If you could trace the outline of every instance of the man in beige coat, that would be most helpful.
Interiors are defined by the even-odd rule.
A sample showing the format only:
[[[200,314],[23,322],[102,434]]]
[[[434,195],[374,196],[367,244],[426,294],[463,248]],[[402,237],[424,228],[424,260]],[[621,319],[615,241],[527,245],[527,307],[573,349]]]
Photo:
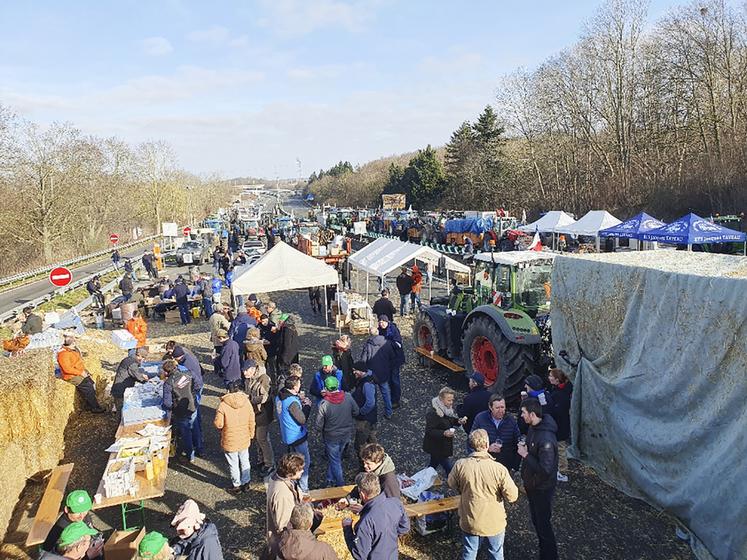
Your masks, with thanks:
[[[243,380],[238,380],[229,385],[229,392],[221,397],[221,401],[217,409],[214,424],[221,432],[221,446],[229,466],[232,482],[232,486],[226,489],[231,493],[247,492],[250,479],[249,447],[255,432],[255,415],[252,405],[247,396],[243,391]]]
[[[469,436],[470,447],[476,451],[467,457],[457,461],[448,477],[448,485],[460,493],[461,497],[459,508],[460,526],[463,532],[463,560],[476,560],[482,540],[488,540],[488,559],[503,560],[503,546],[506,524],[504,501],[513,502],[518,498],[518,489],[505,466],[495,461],[488,452],[489,440],[487,432],[483,429],[476,429]]]
[[[289,524],[294,505],[301,503],[301,494],[298,482],[303,474],[304,468],[304,455],[297,453],[288,453],[280,458],[276,471],[270,478],[267,489],[267,505],[266,509],[267,531],[267,549],[261,558],[270,558],[269,550],[276,548],[277,542],[281,533]]]

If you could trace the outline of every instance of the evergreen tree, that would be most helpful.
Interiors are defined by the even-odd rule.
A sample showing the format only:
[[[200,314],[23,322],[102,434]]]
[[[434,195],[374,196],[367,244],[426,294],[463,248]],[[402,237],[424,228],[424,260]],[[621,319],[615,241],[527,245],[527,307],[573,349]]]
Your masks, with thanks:
[[[472,193],[474,184],[473,161],[477,153],[476,144],[476,134],[471,123],[466,120],[452,135],[450,140],[446,147],[445,163],[446,173],[445,205],[451,207],[463,206],[465,193]]]
[[[425,150],[420,150],[410,161],[404,172],[401,183],[402,189],[411,204],[419,208],[431,208],[436,206],[443,194],[445,183],[445,178],[442,164],[437,157],[436,152],[429,144]]]
[[[383,194],[394,194],[403,192],[401,184],[404,172],[400,166],[394,163],[391,163],[388,170],[388,179],[383,191]]]

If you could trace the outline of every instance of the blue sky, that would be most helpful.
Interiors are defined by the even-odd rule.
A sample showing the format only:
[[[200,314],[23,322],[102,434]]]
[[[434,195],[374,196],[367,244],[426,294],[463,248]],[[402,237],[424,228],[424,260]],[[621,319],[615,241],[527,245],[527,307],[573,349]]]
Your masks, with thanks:
[[[600,5],[600,1],[469,1],[465,2],[372,0],[142,1],[63,1],[1,2],[0,7],[0,103],[37,122],[70,121],[87,133],[119,137],[131,143],[160,138],[172,144],[183,167],[197,173],[218,172],[227,177],[241,175],[296,177],[298,157],[304,174],[344,159],[358,164],[380,157],[444,143],[463,120],[471,120],[493,99],[500,77],[519,66],[532,67],[577,40],[584,24]],[[649,12],[652,20],[680,2],[653,0]]]

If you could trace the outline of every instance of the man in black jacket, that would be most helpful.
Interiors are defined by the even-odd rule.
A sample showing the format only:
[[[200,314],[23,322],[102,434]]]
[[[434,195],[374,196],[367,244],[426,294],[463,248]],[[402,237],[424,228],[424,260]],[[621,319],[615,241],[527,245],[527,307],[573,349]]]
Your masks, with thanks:
[[[140,371],[140,365],[144,362],[148,355],[148,347],[142,347],[137,349],[134,356],[129,355],[122,360],[117,368],[113,384],[111,388],[111,396],[113,397],[117,410],[121,411],[123,403],[124,392],[128,388],[134,387],[137,382],[144,382],[148,380],[148,376],[143,372]]]
[[[395,308],[389,297],[389,290],[385,288],[381,292],[381,298],[374,303],[372,311],[374,316],[378,317],[381,315],[386,315],[390,323],[394,321]]]
[[[400,297],[400,315],[405,317],[409,312],[409,306],[410,296],[412,289],[413,282],[412,281],[412,276],[408,274],[407,267],[402,266],[401,274],[396,278],[396,283]]]
[[[525,442],[518,445],[518,452],[522,459],[521,474],[528,500],[532,522],[536,530],[539,542],[539,560],[557,560],[558,556],[556,542],[551,522],[552,500],[557,482],[558,450],[556,435],[557,426],[551,415],[543,415],[541,403],[532,397],[521,402],[521,416],[529,427]]]
[[[182,325],[190,324],[191,320],[188,297],[190,293],[190,290],[183,278],[180,275],[175,282],[174,290],[174,295],[179,312]]]
[[[469,379],[469,388],[470,392],[465,396],[463,402],[457,406],[456,411],[459,417],[466,417],[467,421],[464,426],[464,430],[468,435],[472,430],[472,426],[475,418],[479,413],[488,409],[488,404],[491,394],[485,387],[485,378],[480,372],[474,372]]]
[[[287,373],[290,364],[295,363],[299,363],[299,356],[298,335],[295,324],[289,314],[285,313],[281,315],[278,334],[277,373]]]

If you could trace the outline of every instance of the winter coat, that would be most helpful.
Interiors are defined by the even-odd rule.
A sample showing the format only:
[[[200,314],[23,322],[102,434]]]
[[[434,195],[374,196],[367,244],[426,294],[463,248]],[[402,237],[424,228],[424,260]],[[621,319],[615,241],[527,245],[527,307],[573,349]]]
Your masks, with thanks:
[[[134,317],[127,321],[126,329],[137,341],[137,348],[140,348],[146,345],[147,327],[146,321],[141,317]]]
[[[196,411],[197,407],[194,396],[193,379],[189,371],[183,366],[179,365],[175,371],[171,373],[164,383],[163,388],[163,409],[172,411],[172,417],[178,419],[189,418]]]
[[[132,294],[134,290],[134,286],[131,278],[129,275],[125,275],[119,282],[119,287],[123,295],[127,296]]]
[[[457,418],[442,415],[435,408],[431,407],[426,414],[426,422],[425,433],[423,443],[423,451],[435,457],[444,458],[453,456],[453,438],[446,437],[443,432],[448,429],[459,425]]]
[[[558,449],[556,436],[557,425],[551,415],[543,415],[541,422],[536,426],[530,426],[527,435],[526,445],[529,454],[522,460],[521,473],[525,488],[528,492],[535,490],[548,490],[555,487],[557,481],[558,459]]]
[[[398,558],[398,537],[409,532],[410,522],[408,517],[399,498],[388,498],[384,494],[380,494],[364,504],[360,514],[360,518],[354,527],[344,527],[344,533],[346,544],[355,560],[390,560]]]
[[[280,427],[281,442],[286,445],[291,445],[303,443],[307,439],[308,435],[306,424],[311,408],[309,405],[302,405],[299,397],[286,389],[281,389],[278,395],[275,399],[275,410]]]
[[[327,377],[334,376],[338,382],[338,390],[341,386],[342,388],[343,374],[341,370],[337,369],[330,373],[326,373],[320,368],[315,374],[309,389],[309,393],[315,397],[319,402],[322,398],[322,391],[326,391],[324,383]]]
[[[359,412],[355,420],[367,421],[371,424],[377,424],[377,408],[375,380],[371,371],[369,369],[364,376],[356,380],[356,384],[353,390],[352,395],[356,403],[359,407]]]
[[[569,382],[555,387],[549,394],[548,399],[547,411],[551,414],[557,425],[557,441],[565,441],[569,440],[571,435],[570,424],[570,410],[573,385]]]
[[[411,291],[415,294],[420,294],[422,286],[422,282],[423,278],[422,274],[416,264],[413,268],[412,279],[412,286]]]
[[[459,516],[460,527],[464,533],[481,536],[493,536],[504,532],[506,528],[506,514],[503,501],[515,502],[518,497],[518,489],[505,466],[493,460],[490,454],[485,451],[473,452],[469,457],[458,459],[448,477],[448,485],[460,494]]]
[[[387,497],[392,497],[399,498],[401,494],[400,487],[400,483],[396,473],[395,466],[389,455],[385,454],[382,463],[371,472],[379,477],[379,481],[382,493]],[[355,486],[348,496],[358,499],[360,494]]]
[[[219,330],[223,330],[228,331],[231,325],[227,318],[220,312],[216,311],[211,316],[209,319],[209,325],[211,333],[211,341],[214,347],[222,346],[217,336]]]
[[[239,345],[232,339],[225,340],[225,342],[220,351],[220,362],[225,381],[230,382],[238,380],[242,378],[239,350]]]
[[[271,344],[265,346],[268,357],[273,357],[277,355],[279,339],[279,332],[271,332],[275,325],[276,324],[269,320],[266,326],[260,323],[258,327],[260,331],[260,335],[261,339],[266,340]]]
[[[327,392],[319,405],[316,417],[316,430],[322,434],[323,442],[332,443],[346,442],[351,440],[355,432],[354,418],[359,412],[359,407],[351,395],[341,391]]]
[[[248,395],[254,409],[256,426],[267,426],[273,421],[273,403],[271,391],[271,380],[269,376],[265,374],[258,374],[250,378],[245,379],[245,391]]]
[[[43,332],[43,322],[42,317],[32,312],[26,319],[23,324],[21,330],[24,334],[29,335],[38,334]]]
[[[139,365],[137,361],[134,357],[128,356],[119,363],[116,371],[115,376],[111,390],[111,396],[115,398],[123,398],[125,390],[135,386],[136,382],[143,381],[144,375],[139,372]]]
[[[467,421],[464,428],[467,433],[471,433],[473,423],[476,416],[480,413],[488,410],[488,403],[491,393],[485,387],[477,386],[470,391],[464,398],[463,402],[455,408],[459,417],[466,417]]]
[[[281,368],[286,369],[293,363],[298,363],[299,356],[298,339],[298,334],[294,325],[290,323],[286,323],[279,331],[278,351],[279,364]]]
[[[247,312],[240,312],[233,321],[229,330],[229,334],[234,341],[241,345],[243,345],[245,338],[246,340],[247,330],[251,327],[256,326],[256,322]]]
[[[407,296],[411,293],[413,284],[412,277],[402,272],[396,279],[396,284],[399,293],[401,297]]]
[[[175,557],[185,556],[187,560],[223,560],[222,550],[216,525],[206,519],[203,524],[194,534],[187,538],[178,540],[172,547]]]
[[[375,302],[372,309],[374,316],[378,318],[381,315],[385,315],[391,323],[394,319],[396,310],[393,304],[389,298],[382,297]]]
[[[337,560],[338,556],[329,544],[317,540],[314,534],[308,530],[300,530],[287,527],[281,532],[277,545],[273,550],[273,553],[278,560]]]
[[[332,354],[334,363],[337,368],[342,371],[342,389],[349,392],[352,391],[355,385],[355,377],[353,371],[353,367],[354,363],[350,347],[344,350],[335,347]]]
[[[202,368],[197,357],[188,349],[183,347],[179,347],[183,350],[184,354],[183,360],[178,363],[188,369],[193,378],[194,390],[197,393],[201,391],[204,385],[202,372]]]
[[[174,287],[174,297],[177,304],[187,304],[190,291],[185,282],[177,282]]]
[[[377,382],[384,383],[389,381],[393,370],[396,366],[397,361],[397,357],[392,343],[383,336],[379,335],[375,335],[367,339],[360,353],[359,360],[365,363],[368,369],[372,371]]]
[[[297,481],[279,477],[276,473],[271,476],[266,493],[266,524],[268,545],[272,546],[279,537],[280,533],[288,526],[293,508],[296,504],[301,503],[301,495],[299,486]]]
[[[245,341],[243,346],[244,350],[244,361],[250,360],[254,360],[258,366],[265,366],[268,356],[267,350],[262,342],[255,339],[249,341]]]
[[[386,329],[379,328],[379,334],[383,336],[392,343],[396,358],[395,366],[400,367],[405,363],[405,357],[402,337],[399,329],[395,323],[389,322]]]
[[[251,402],[244,392],[227,393],[221,397],[221,401],[216,411],[214,423],[215,427],[221,430],[221,447],[226,452],[242,451],[248,449],[255,432],[255,415]]]
[[[500,453],[490,453],[494,458],[509,469],[517,470],[519,468],[520,458],[517,452],[517,446],[520,435],[519,428],[517,422],[513,416],[506,413],[497,428],[493,418],[489,410],[485,410],[477,415],[472,425],[471,431],[478,429],[482,429],[486,430],[489,439],[489,443],[495,443],[499,438],[502,443]]]
[[[74,377],[83,376],[85,373],[85,366],[80,353],[76,348],[67,348],[63,346],[57,354],[57,360],[61,370],[63,381],[71,381]]]

